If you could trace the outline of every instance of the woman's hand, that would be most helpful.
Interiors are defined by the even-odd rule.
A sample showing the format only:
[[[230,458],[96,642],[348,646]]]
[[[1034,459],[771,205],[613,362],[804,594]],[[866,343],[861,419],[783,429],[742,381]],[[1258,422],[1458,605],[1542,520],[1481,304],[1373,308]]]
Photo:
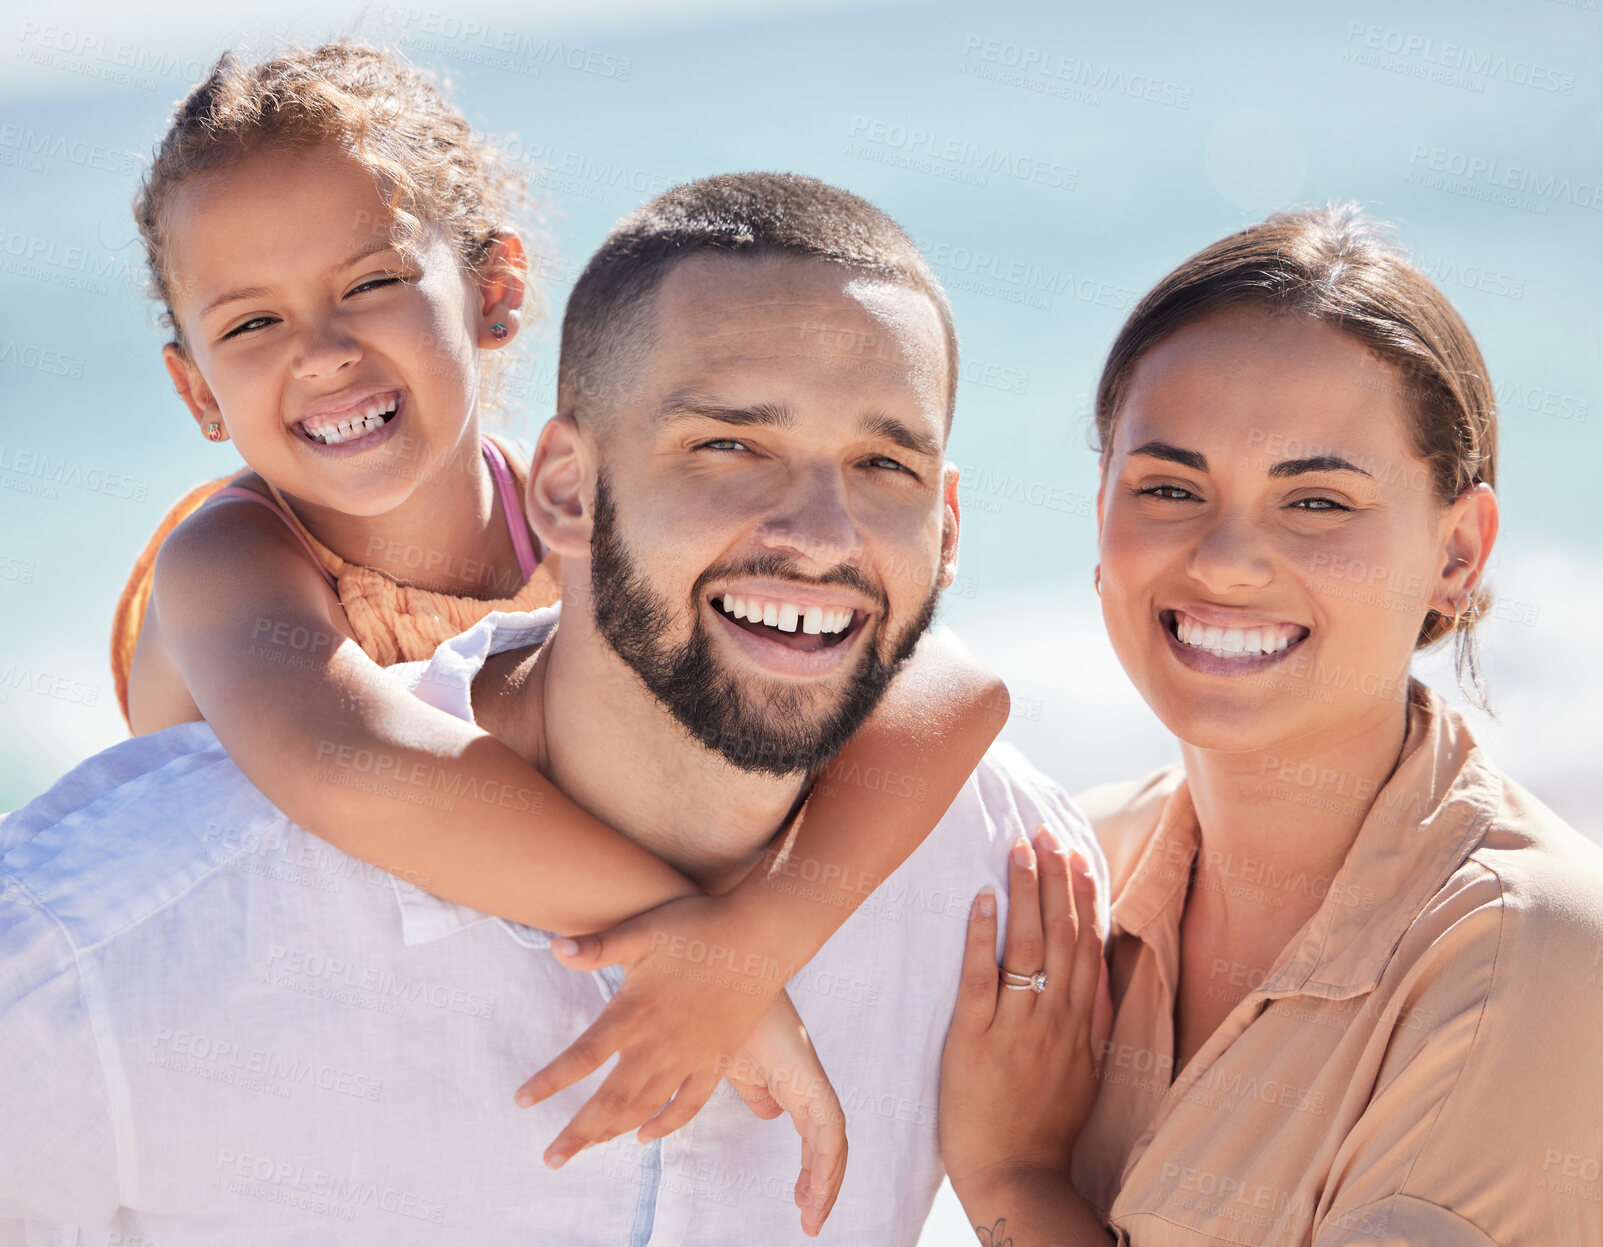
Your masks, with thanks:
[[[770,1119],[788,1111],[802,1141],[802,1167],[795,1193],[805,1232],[816,1235],[832,1207],[844,1176],[847,1147],[842,1106],[783,985],[795,970],[764,953],[760,933],[743,924],[725,897],[688,897],[669,902],[603,932],[552,942],[553,953],[569,969],[588,971],[615,964],[626,967],[626,981],[594,1022],[571,1045],[517,1090],[517,1102],[526,1108],[591,1074],[617,1052],[617,1064],[545,1152],[546,1162],[557,1167],[583,1148],[637,1128],[641,1142],[665,1136],[694,1118],[725,1076],[757,1116]]]
[[[996,906],[990,888],[981,891],[971,912],[959,997],[943,1055],[939,1119],[941,1153],[955,1191],[964,1202],[1002,1186],[1013,1175],[1059,1174],[1066,1185],[1071,1152],[1094,1099],[1101,1053],[1112,1024],[1101,932],[1097,927],[1093,880],[1078,853],[1067,859],[1052,834],[1043,827],[1034,841],[1041,865],[1022,836],[1010,856],[1008,930],[1002,966],[1024,977],[1044,969],[1045,989],[1006,987],[995,960]]]

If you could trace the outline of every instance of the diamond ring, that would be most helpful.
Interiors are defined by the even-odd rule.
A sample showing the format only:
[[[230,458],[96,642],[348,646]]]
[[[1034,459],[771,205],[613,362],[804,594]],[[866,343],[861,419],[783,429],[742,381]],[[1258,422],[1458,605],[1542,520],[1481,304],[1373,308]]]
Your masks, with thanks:
[[[1001,970],[1003,987],[1015,990],[1031,990],[1038,993],[1044,990],[1047,980],[1044,969],[1029,975],[1023,975],[1005,969]]]

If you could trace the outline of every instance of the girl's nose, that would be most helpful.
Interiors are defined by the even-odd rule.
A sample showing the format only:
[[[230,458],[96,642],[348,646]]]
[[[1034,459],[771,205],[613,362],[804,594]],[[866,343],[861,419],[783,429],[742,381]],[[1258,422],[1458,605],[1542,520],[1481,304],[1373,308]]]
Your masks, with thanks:
[[[347,365],[360,360],[362,352],[356,339],[331,319],[307,327],[300,335],[296,345],[294,363],[295,376],[301,379],[313,379],[331,376]]]

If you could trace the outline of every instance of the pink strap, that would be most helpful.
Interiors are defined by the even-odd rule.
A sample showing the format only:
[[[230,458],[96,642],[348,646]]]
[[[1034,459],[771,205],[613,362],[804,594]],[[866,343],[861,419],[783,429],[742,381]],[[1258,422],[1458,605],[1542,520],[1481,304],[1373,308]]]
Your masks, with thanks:
[[[301,544],[313,562],[330,586],[338,594],[338,584],[335,578],[331,575],[296,524],[274,500],[243,487],[230,485],[217,490],[207,501],[222,498],[236,498],[255,502],[266,507],[281,519]]]
[[[482,439],[483,452],[497,484],[509,532],[515,548],[521,571],[526,581],[539,565],[530,540],[530,532],[511,472],[499,447],[488,437]]]

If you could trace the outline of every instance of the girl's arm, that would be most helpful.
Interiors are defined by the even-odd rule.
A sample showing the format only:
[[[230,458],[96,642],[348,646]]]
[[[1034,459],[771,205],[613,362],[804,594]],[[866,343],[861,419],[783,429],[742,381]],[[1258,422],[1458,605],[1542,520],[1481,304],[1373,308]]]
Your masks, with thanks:
[[[729,894],[730,909],[753,932],[768,930],[774,947],[789,957],[787,979],[808,962],[873,890],[917,849],[946,812],[1006,722],[1011,705],[1002,680],[975,659],[951,633],[928,633],[867,721],[819,775],[798,823]]]
[[[646,1035],[661,1053],[677,1046],[685,1054],[728,1050],[747,1033],[770,1001],[882,881],[918,847],[943,815],[1007,719],[1010,703],[1005,686],[947,633],[927,635],[865,724],[818,776],[801,815],[734,888],[715,898],[681,900],[613,929],[553,949],[575,970],[622,963],[631,976],[591,1027],[519,1090],[519,1103],[536,1103],[579,1080]],[[551,1145],[547,1156],[564,1158],[640,1124],[641,1090],[616,1070]],[[701,1104],[683,1095],[638,1133],[642,1141],[665,1135],[692,1117]],[[705,1009],[687,1015],[680,1008],[688,992],[706,996]]]
[[[588,815],[510,748],[475,725],[425,704],[396,682],[352,641],[337,598],[284,526],[261,507],[218,503],[193,516],[169,536],[157,558],[153,597],[162,637],[201,713],[246,776],[293,820],[352,855],[384,868],[446,899],[539,928],[563,932],[593,931],[680,896],[703,894],[693,882],[632,840]]]

